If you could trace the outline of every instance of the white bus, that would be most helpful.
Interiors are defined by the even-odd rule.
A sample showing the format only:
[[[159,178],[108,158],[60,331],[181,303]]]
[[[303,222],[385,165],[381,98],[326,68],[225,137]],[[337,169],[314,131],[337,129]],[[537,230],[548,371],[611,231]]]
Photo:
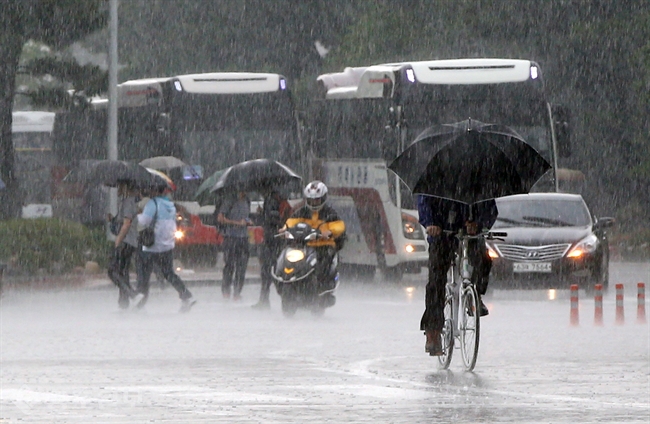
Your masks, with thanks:
[[[16,162],[16,173],[21,191],[24,195],[22,210],[22,218],[29,218],[52,217],[51,193],[52,173],[52,135],[55,113],[43,111],[17,111],[12,113],[12,137],[14,145]]]
[[[302,175],[303,169],[302,147],[299,142],[298,123],[293,101],[286,79],[282,75],[269,73],[205,73],[126,81],[118,85],[118,159],[138,162],[152,156],[175,156],[191,166],[193,172],[176,175],[171,175],[178,187],[174,195],[175,200],[182,203],[192,214],[198,215],[207,223],[211,222],[213,207],[207,206],[201,207],[192,200],[201,181],[193,178],[197,175],[205,177],[236,163],[252,159],[267,158],[285,163]],[[67,113],[57,117],[55,152],[60,163],[69,168],[77,167],[82,160],[106,159],[106,112],[107,100],[95,100],[87,110]],[[209,243],[203,237],[201,243]]]
[[[409,190],[394,173],[386,170],[386,163],[394,158],[425,129],[433,125],[458,122],[469,118],[488,123],[496,123],[510,126],[537,149],[554,167],[538,185],[541,191],[558,191],[556,174],[558,153],[569,154],[568,112],[559,106],[553,106],[547,101],[540,66],[527,60],[495,59],[456,59],[384,64],[365,67],[347,68],[342,72],[320,75],[318,79],[323,90],[311,113],[313,165],[314,173],[321,176],[332,189],[333,193],[341,197],[340,203],[353,209],[347,213],[358,216],[358,234],[352,234],[349,254],[341,254],[341,261],[364,267],[375,265],[399,277],[401,270],[410,271],[426,263],[427,250],[421,226],[412,224],[417,218],[414,201]]]

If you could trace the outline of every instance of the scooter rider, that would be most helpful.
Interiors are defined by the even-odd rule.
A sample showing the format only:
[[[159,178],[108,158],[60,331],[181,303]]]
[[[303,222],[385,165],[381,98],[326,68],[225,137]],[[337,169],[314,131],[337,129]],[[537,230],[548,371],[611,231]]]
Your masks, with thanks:
[[[308,242],[308,245],[317,249],[318,263],[316,267],[316,272],[323,291],[333,289],[337,283],[332,278],[328,278],[328,271],[337,252],[342,248],[345,237],[345,223],[340,219],[336,210],[326,203],[328,188],[323,182],[317,180],[309,183],[303,190],[305,205],[294,212],[286,222],[286,226],[290,228],[303,221],[320,232],[320,239]],[[335,300],[332,295],[332,305]]]

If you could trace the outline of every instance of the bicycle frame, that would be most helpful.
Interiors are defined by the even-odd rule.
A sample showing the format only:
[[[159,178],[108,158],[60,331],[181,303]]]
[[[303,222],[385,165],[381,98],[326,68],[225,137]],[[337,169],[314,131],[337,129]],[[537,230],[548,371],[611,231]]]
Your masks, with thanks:
[[[492,239],[496,236],[506,237],[507,233],[494,233],[486,232],[475,235],[469,235],[462,232],[455,233],[444,231],[449,234],[453,234],[459,241],[459,247],[451,261],[450,274],[445,289],[446,294],[444,307],[445,321],[442,332],[443,355],[439,356],[440,366],[444,369],[448,368],[452,357],[455,341],[459,342],[465,368],[468,372],[473,370],[477,359],[480,335],[480,313],[478,292],[472,281],[473,268],[470,263],[469,256],[469,240],[483,238]]]

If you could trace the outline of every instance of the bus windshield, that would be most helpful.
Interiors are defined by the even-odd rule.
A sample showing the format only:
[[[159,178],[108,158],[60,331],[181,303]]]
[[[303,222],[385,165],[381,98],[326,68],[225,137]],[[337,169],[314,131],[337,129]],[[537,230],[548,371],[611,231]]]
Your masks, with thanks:
[[[417,85],[406,92],[403,101],[404,117],[408,130],[408,141],[412,141],[424,130],[432,125],[447,124],[465,120],[469,118],[486,123],[494,123],[507,126],[514,130],[548,160],[552,163],[552,140],[548,109],[543,95],[534,83],[515,83],[480,85]]]
[[[384,99],[338,99],[319,101],[318,110],[314,124],[315,136],[313,149],[316,157],[327,159],[392,159],[398,152],[395,134],[386,129],[388,122],[390,102]]]
[[[290,166],[297,172],[301,172],[301,151],[297,139],[295,118],[292,103],[286,92],[274,92],[272,93],[228,95],[185,94],[175,97],[172,112],[173,120],[171,126],[172,134],[178,138],[182,151],[182,158],[189,163],[203,166],[208,174],[246,160],[265,158],[277,160]]]

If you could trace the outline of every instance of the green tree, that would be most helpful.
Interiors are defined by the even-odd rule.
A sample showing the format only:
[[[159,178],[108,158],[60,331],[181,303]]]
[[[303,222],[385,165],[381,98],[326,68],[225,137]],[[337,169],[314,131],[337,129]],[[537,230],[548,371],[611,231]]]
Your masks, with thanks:
[[[108,9],[105,0],[34,0],[10,1],[4,0],[2,4],[2,11],[0,15],[0,55],[3,59],[0,65],[0,87],[2,91],[0,99],[0,176],[6,185],[6,189],[0,191],[0,220],[17,216],[20,210],[21,200],[15,173],[14,158],[14,151],[11,133],[13,103],[16,90],[16,78],[20,57],[24,44],[30,39],[40,41],[57,49],[70,44],[106,24]]]

